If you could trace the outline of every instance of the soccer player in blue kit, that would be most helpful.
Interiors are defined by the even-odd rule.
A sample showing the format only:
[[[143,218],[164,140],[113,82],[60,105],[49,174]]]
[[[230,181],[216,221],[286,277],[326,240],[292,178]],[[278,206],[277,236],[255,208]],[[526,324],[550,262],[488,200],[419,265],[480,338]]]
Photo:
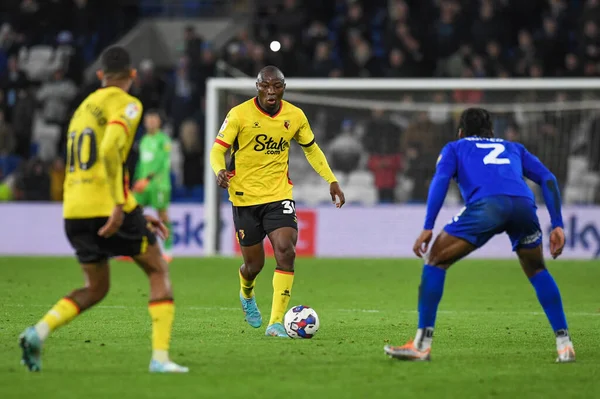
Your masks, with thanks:
[[[415,339],[402,346],[385,346],[384,350],[387,355],[400,360],[429,361],[437,309],[443,293],[446,270],[454,263],[483,245],[496,234],[507,233],[524,271],[533,286],[556,337],[558,355],[557,362],[575,362],[575,353],[569,334],[559,289],[544,263],[541,228],[537,217],[534,196],[522,176],[529,178],[541,187],[546,205],[551,218],[550,251],[554,259],[561,254],[565,242],[559,189],[555,176],[533,155],[527,151],[523,145],[494,138],[490,114],[482,108],[469,108],[462,113],[459,124],[458,135],[459,140],[448,143],[442,150],[438,160],[436,172],[430,185],[424,229],[414,244],[413,251],[419,257],[424,257],[425,264],[423,268],[418,301],[419,321]],[[435,221],[443,204],[451,178],[457,181],[466,207],[447,224],[432,245],[431,251],[427,253]]]

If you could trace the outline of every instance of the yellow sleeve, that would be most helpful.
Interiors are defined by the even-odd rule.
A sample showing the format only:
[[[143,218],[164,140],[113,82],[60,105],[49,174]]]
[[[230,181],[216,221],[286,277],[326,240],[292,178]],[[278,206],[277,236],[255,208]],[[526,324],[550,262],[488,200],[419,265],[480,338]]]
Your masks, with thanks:
[[[335,176],[328,163],[324,153],[313,139],[313,143],[309,146],[302,146],[305,155],[309,163],[318,174],[326,181],[330,184],[334,182],[337,182],[337,178]]]
[[[240,125],[239,120],[234,110],[231,110],[225,119],[218,133],[210,153],[210,163],[215,175],[218,175],[219,171],[226,169],[225,158],[225,154],[227,151],[235,141],[239,132],[239,127]]]
[[[116,205],[123,205],[125,202],[125,195],[123,173],[123,166],[124,160],[121,155],[126,143],[126,134],[122,126],[116,123],[112,123],[107,126],[100,148],[100,157],[105,168],[110,193]]]
[[[300,126],[294,137],[295,140],[303,147],[309,147],[315,142],[315,138],[314,134],[311,129],[310,125],[306,116],[302,110],[298,110],[300,114]]]
[[[131,139],[130,135],[135,135],[138,126],[142,115],[142,106],[140,101],[136,99],[128,102],[122,102],[115,107],[110,114],[105,132],[100,148],[100,158],[102,161],[105,169],[110,192],[116,205],[123,205],[126,201],[126,195],[125,193],[127,189],[124,185],[123,169],[130,147]]]
[[[294,138],[302,148],[309,163],[318,174],[326,181],[330,184],[338,181],[331,169],[323,152],[317,144],[309,123],[307,118],[303,111],[299,109],[300,115],[300,126],[294,137]]]

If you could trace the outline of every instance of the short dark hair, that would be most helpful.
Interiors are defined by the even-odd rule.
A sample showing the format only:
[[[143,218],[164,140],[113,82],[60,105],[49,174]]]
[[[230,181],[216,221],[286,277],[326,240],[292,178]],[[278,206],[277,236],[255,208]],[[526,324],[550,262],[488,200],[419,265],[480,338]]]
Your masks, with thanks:
[[[129,76],[131,69],[131,58],[127,50],[120,46],[113,46],[106,49],[101,56],[101,68],[105,75],[112,75],[115,77],[124,78]]]
[[[463,130],[465,136],[494,137],[492,127],[491,115],[488,111],[482,108],[467,108],[461,115],[458,128]]]
[[[161,115],[161,111],[159,109],[155,108],[150,108],[145,111],[146,114],[158,114],[159,116]]]
[[[144,115],[157,115],[162,121],[163,117],[163,114],[161,110],[157,108],[150,108],[144,112]]]
[[[257,77],[257,82],[261,82],[265,79],[265,75],[273,75],[284,83],[285,83],[285,78],[281,70],[275,66],[271,65],[268,65],[261,69]]]

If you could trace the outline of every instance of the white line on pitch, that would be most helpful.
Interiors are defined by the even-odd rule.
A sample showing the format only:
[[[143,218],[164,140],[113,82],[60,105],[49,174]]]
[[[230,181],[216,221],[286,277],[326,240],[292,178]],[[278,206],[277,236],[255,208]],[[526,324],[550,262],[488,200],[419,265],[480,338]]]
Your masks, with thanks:
[[[516,311],[494,310],[441,310],[437,313],[452,315],[483,315],[487,314],[526,315],[544,315],[543,311]],[[325,309],[328,311],[350,313],[381,313],[416,314],[417,310],[388,310],[366,309]],[[240,311],[241,308],[236,307],[182,306],[178,309],[196,310],[201,311]],[[112,305],[99,305],[94,308],[103,309],[142,309],[146,307],[140,306]],[[579,316],[583,317],[596,316],[600,316],[600,312],[570,312],[566,311],[567,316]],[[0,307],[14,307],[23,308],[27,307],[46,308],[50,305],[33,304],[35,305],[11,304],[3,304]]]

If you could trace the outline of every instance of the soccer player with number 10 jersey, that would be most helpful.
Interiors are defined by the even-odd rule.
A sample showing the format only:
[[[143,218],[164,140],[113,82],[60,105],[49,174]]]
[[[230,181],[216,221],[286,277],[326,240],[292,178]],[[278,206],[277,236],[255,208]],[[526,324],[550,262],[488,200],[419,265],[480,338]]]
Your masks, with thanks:
[[[63,212],[65,232],[84,273],[86,286],[75,290],[57,302],[36,325],[28,328],[21,335],[19,341],[22,352],[22,362],[31,371],[40,371],[42,346],[51,332],[75,319],[79,314],[100,302],[109,291],[109,258],[117,256],[130,256],[145,271],[150,283],[149,311],[152,321],[152,356],[149,368],[150,372],[169,373],[188,372],[187,368],[178,365],[170,360],[168,352],[174,313],[173,295],[166,261],[162,257],[155,235],[168,236],[168,230],[159,220],[145,215],[129,191],[125,163],[134,140],[135,133],[142,115],[141,102],[127,93],[135,77],[135,71],[131,66],[130,56],[124,48],[115,46],[104,51],[101,57],[102,69],[97,73],[104,87],[91,94],[79,105],[70,122],[67,146],[67,172],[65,178]]]

